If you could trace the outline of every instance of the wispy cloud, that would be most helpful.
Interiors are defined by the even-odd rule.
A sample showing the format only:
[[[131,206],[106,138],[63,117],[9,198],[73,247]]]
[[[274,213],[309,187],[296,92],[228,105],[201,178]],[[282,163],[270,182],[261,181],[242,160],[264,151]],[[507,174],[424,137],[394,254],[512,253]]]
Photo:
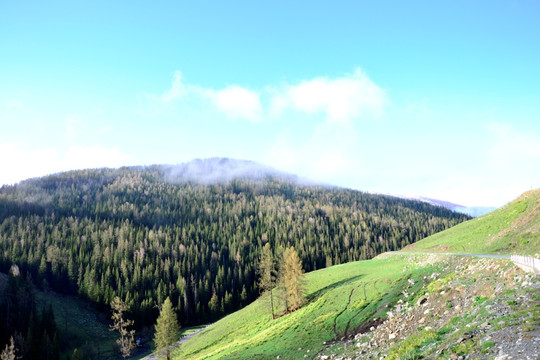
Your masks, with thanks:
[[[187,90],[182,82],[182,75],[181,71],[175,71],[173,78],[172,84],[170,89],[165,92],[161,97],[162,101],[167,103],[181,98],[187,94]]]

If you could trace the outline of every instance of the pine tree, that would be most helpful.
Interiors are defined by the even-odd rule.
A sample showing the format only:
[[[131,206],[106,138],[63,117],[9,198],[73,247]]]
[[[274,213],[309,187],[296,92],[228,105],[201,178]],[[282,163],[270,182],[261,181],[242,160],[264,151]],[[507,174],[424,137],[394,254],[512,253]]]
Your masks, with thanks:
[[[111,303],[111,306],[113,313],[111,317],[113,323],[110,327],[110,331],[118,331],[120,334],[120,338],[116,341],[120,348],[123,358],[129,357],[132,351],[135,347],[134,335],[135,331],[134,329],[128,330],[129,327],[133,326],[134,322],[133,320],[125,319],[124,317],[124,313],[128,308],[126,304],[118,297],[115,297]]]
[[[156,345],[156,349],[159,357],[164,353],[165,353],[167,360],[170,360],[170,356],[172,345],[177,341],[177,334],[180,328],[177,319],[177,317],[174,311],[169,297],[167,297],[164,302],[161,308],[160,314],[157,320],[155,327],[156,333],[155,331],[154,340]]]
[[[304,298],[303,270],[301,261],[294,247],[289,247],[284,251],[283,258],[283,263],[281,269],[281,281],[283,285],[286,310],[289,311],[293,311],[299,308],[303,304]]]
[[[259,282],[259,288],[261,293],[269,292],[270,304],[270,312],[273,320],[275,319],[273,298],[273,290],[276,281],[274,267],[274,260],[271,249],[269,243],[266,243],[262,250],[261,254],[258,268]]]

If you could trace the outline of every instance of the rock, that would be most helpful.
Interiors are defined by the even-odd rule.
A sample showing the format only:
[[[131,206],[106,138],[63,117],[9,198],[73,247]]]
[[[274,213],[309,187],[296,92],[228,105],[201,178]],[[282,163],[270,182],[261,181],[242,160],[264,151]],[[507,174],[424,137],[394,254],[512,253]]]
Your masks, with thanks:
[[[396,337],[397,336],[393,333],[390,333],[389,336],[390,341],[391,339],[395,339]]]
[[[458,342],[459,343],[460,343],[472,338],[474,336],[473,334],[469,332],[465,332]]]
[[[277,358],[275,359],[280,360],[281,358],[281,356],[279,355],[275,357]]]
[[[427,309],[424,311],[424,315],[425,315],[429,314],[430,310],[431,309]]]
[[[414,285],[416,283],[414,279],[408,279],[408,282],[412,285]]]
[[[329,356],[325,355],[321,355],[320,358],[321,360],[325,360],[329,359]]]
[[[490,327],[489,322],[485,321],[487,322],[485,322],[480,325],[482,329],[488,329]]]
[[[372,325],[370,328],[370,331],[374,331],[375,329],[374,325],[373,327]]]
[[[298,351],[301,351],[303,349],[300,347],[299,346]]]

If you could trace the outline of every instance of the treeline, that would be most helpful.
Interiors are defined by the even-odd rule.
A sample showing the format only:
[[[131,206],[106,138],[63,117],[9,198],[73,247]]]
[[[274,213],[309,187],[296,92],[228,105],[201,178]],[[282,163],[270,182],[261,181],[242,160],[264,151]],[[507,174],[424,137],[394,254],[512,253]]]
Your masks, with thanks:
[[[106,309],[115,296],[119,296],[130,308],[137,325],[153,324],[158,314],[156,307],[169,296],[175,307],[182,325],[207,322],[244,306],[258,296],[256,269],[262,247],[269,242],[273,248],[294,246],[302,262],[303,269],[309,271],[349,261],[368,259],[382,252],[397,249],[466,220],[466,216],[424,203],[336,188],[302,185],[293,180],[270,175],[255,180],[247,178],[207,185],[177,180],[167,167],[126,168],[74,171],[26,181],[14,186],[0,188],[0,271],[7,272],[12,264],[17,264],[24,274],[29,273],[38,285],[66,293],[77,293]]]

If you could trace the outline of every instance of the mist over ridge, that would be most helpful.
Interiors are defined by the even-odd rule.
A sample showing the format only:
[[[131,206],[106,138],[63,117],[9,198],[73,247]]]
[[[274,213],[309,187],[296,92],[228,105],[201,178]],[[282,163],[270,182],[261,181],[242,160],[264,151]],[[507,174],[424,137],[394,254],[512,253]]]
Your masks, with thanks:
[[[254,161],[234,159],[222,157],[214,157],[205,159],[197,159],[176,165],[159,165],[165,171],[165,179],[173,183],[188,182],[194,182],[207,185],[209,184],[226,183],[235,179],[239,179],[260,180],[270,176],[294,181],[298,180],[298,176],[279,171],[271,167],[258,163]]]

